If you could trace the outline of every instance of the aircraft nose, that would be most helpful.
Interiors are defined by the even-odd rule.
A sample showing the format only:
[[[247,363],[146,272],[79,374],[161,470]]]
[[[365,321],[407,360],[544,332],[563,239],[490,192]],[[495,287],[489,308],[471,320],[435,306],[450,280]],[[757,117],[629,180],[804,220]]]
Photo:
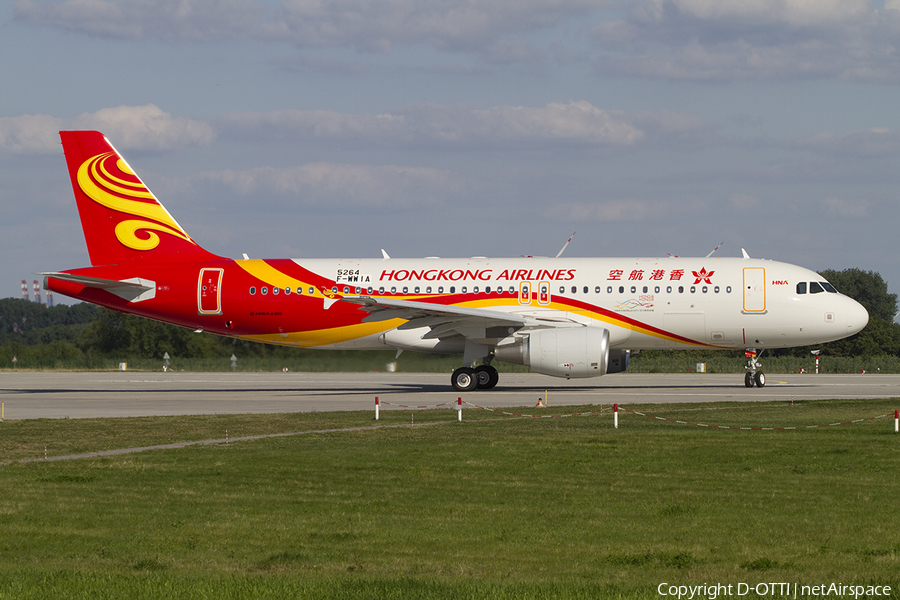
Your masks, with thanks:
[[[869,315],[866,309],[858,302],[850,298],[847,298],[847,306],[844,310],[846,314],[846,321],[848,330],[847,335],[852,335],[861,331],[867,324],[869,320]]]

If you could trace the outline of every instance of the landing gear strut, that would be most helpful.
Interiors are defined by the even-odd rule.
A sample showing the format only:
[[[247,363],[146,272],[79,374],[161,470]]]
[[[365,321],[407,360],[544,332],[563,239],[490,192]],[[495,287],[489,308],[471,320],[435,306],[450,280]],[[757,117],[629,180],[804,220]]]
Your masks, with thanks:
[[[758,352],[754,349],[748,349],[744,352],[749,364],[745,367],[748,371],[745,375],[744,382],[746,387],[750,388],[754,386],[761,388],[765,386],[766,380],[765,374],[759,370],[762,365],[758,362],[757,358],[761,355],[764,350]]]

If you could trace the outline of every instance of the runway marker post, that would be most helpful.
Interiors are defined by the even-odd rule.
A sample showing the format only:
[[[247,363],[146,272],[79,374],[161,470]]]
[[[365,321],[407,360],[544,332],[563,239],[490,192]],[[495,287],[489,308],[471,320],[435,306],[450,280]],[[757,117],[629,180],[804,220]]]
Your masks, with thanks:
[[[614,428],[618,429],[618,405],[619,404],[615,403],[613,408],[614,416]]]
[[[900,432],[900,410],[895,409],[895,433],[896,433]]]
[[[379,420],[379,410],[380,406],[379,405],[379,399],[376,395],[375,400],[375,421]]]
[[[458,421],[462,423],[462,401],[461,397],[458,397],[457,412],[458,410]]]

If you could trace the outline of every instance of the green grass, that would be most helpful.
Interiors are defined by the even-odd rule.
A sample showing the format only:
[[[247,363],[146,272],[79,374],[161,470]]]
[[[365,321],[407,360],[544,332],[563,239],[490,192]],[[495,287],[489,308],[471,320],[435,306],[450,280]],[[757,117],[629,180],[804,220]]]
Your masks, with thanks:
[[[458,424],[453,410],[416,412],[416,422],[440,422],[430,427],[364,429],[61,462],[13,463],[0,467],[0,598],[658,598],[657,585],[749,582],[874,583],[900,589],[900,439],[888,417],[847,426],[787,431],[712,430],[620,413],[620,428],[614,431],[610,415],[549,419],[512,419],[469,409]],[[31,458],[46,438],[54,440],[51,455],[220,437],[227,426],[230,436],[376,425],[371,412],[138,419],[17,421],[0,424],[0,460]],[[629,406],[667,418],[733,426],[794,426],[838,422],[893,412],[898,400],[785,403]],[[409,423],[409,411],[383,411],[381,424]]]

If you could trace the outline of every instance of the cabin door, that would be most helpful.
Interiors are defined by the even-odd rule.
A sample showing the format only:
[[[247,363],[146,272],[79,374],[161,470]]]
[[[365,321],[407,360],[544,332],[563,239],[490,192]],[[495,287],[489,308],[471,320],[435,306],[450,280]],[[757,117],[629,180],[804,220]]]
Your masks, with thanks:
[[[203,268],[200,272],[198,283],[198,313],[202,315],[217,314],[221,314],[221,286],[223,274],[223,269],[219,268]]]
[[[762,267],[747,267],[743,269],[743,311],[747,313],[762,313],[766,311],[765,269]]]

